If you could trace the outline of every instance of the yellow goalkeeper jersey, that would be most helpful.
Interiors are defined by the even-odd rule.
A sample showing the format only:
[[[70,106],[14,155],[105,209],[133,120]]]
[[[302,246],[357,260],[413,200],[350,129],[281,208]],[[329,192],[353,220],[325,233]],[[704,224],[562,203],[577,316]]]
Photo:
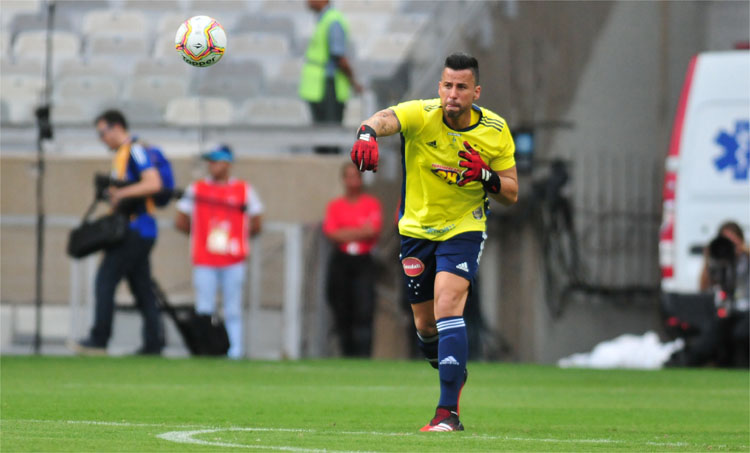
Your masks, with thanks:
[[[436,241],[444,241],[458,234],[470,231],[486,231],[487,196],[481,183],[474,181],[460,188],[457,183],[464,168],[459,166],[459,151],[464,149],[463,142],[467,140],[495,172],[515,167],[514,153],[515,146],[506,121],[490,110],[473,105],[471,126],[461,130],[453,130],[443,121],[443,112],[439,99],[408,101],[389,108],[395,112],[401,126],[401,144],[403,176],[399,224],[399,231],[402,235]]]

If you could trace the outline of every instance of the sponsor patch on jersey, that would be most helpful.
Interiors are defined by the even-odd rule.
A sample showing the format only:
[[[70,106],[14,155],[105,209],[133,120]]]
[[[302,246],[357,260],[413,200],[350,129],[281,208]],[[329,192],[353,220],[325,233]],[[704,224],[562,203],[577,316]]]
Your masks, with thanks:
[[[436,140],[434,140],[424,143],[428,146],[435,148],[437,148],[437,145]]]
[[[415,257],[407,257],[402,260],[402,264],[405,274],[410,277],[414,277],[418,276],[423,272],[425,267],[422,261]]]
[[[432,164],[431,170],[435,175],[440,177],[445,180],[449,184],[456,184],[459,179],[461,173],[459,169],[454,168],[438,164]]]

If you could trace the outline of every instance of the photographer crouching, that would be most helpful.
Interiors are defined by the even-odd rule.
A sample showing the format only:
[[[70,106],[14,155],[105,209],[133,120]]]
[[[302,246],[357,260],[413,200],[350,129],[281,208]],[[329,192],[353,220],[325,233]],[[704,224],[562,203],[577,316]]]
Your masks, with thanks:
[[[742,228],[736,222],[726,222],[720,226],[718,235],[710,243],[704,252],[705,260],[700,279],[700,291],[713,293],[715,297],[716,311],[718,320],[717,331],[718,335],[715,356],[716,365],[727,367],[747,367],[750,359],[750,319],[749,315],[750,305],[750,250],[745,242]]]
[[[157,224],[152,214],[155,208],[153,196],[159,193],[163,186],[162,179],[147,147],[130,135],[124,114],[116,110],[109,110],[100,114],[94,122],[100,140],[114,153],[110,178],[97,178],[97,197],[102,197],[108,201],[113,212],[122,213],[129,221],[127,231],[121,241],[106,249],[96,276],[95,287],[95,314],[94,323],[87,338],[71,344],[72,349],[79,354],[90,355],[104,355],[112,332],[115,290],[119,282],[125,277],[143,318],[143,346],[136,352],[140,354],[159,355],[164,345],[163,329],[153,290],[149,257],[157,238]]]

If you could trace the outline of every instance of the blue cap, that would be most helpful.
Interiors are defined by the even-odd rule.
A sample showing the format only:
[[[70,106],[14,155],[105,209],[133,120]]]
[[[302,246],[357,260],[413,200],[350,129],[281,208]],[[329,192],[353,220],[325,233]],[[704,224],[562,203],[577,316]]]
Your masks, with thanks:
[[[202,155],[201,157],[206,160],[213,161],[222,161],[233,162],[233,153],[231,149],[226,145],[218,145]]]

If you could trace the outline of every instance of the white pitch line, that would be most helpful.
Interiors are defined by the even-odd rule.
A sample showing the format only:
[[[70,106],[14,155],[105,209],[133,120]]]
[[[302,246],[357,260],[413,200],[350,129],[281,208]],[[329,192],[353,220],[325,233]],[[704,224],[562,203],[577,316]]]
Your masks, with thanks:
[[[232,448],[259,448],[283,451],[308,452],[313,453],[330,450],[309,449],[294,447],[274,447],[206,441],[190,438],[195,435],[221,431],[274,432],[321,433],[327,432],[313,429],[289,428],[239,427],[223,427],[204,425],[188,425],[157,423],[140,423],[76,420],[47,420],[31,419],[1,420],[0,422],[12,421],[16,422],[45,423],[78,424],[97,426],[146,427],[159,427],[183,429],[193,429],[193,431],[173,431],[161,434],[156,437],[175,442],[191,443]],[[693,444],[682,442],[631,441],[616,439],[566,439],[544,438],[480,435],[473,435],[468,438],[475,439],[498,440],[525,442],[558,443],[620,444],[638,444],[659,447],[688,447]],[[332,431],[331,434],[350,435],[355,436],[364,435],[387,436],[413,436],[418,433],[412,432],[403,433],[368,431]],[[713,445],[717,448],[727,448],[729,445]],[[737,448],[748,448],[744,445],[738,445]],[[171,435],[166,439],[164,435]]]
[[[242,444],[202,440],[193,438],[196,435],[214,433],[222,431],[248,431],[252,432],[259,431],[277,431],[284,432],[291,431],[298,432],[302,430],[276,429],[236,428],[220,429],[212,429],[188,431],[174,431],[160,434],[155,437],[165,440],[178,443],[194,444],[208,446],[212,446],[234,448],[242,448],[297,452],[314,453],[324,452],[339,453],[368,453],[365,452],[345,450],[345,451],[322,449],[318,449],[298,447],[259,445]]]

